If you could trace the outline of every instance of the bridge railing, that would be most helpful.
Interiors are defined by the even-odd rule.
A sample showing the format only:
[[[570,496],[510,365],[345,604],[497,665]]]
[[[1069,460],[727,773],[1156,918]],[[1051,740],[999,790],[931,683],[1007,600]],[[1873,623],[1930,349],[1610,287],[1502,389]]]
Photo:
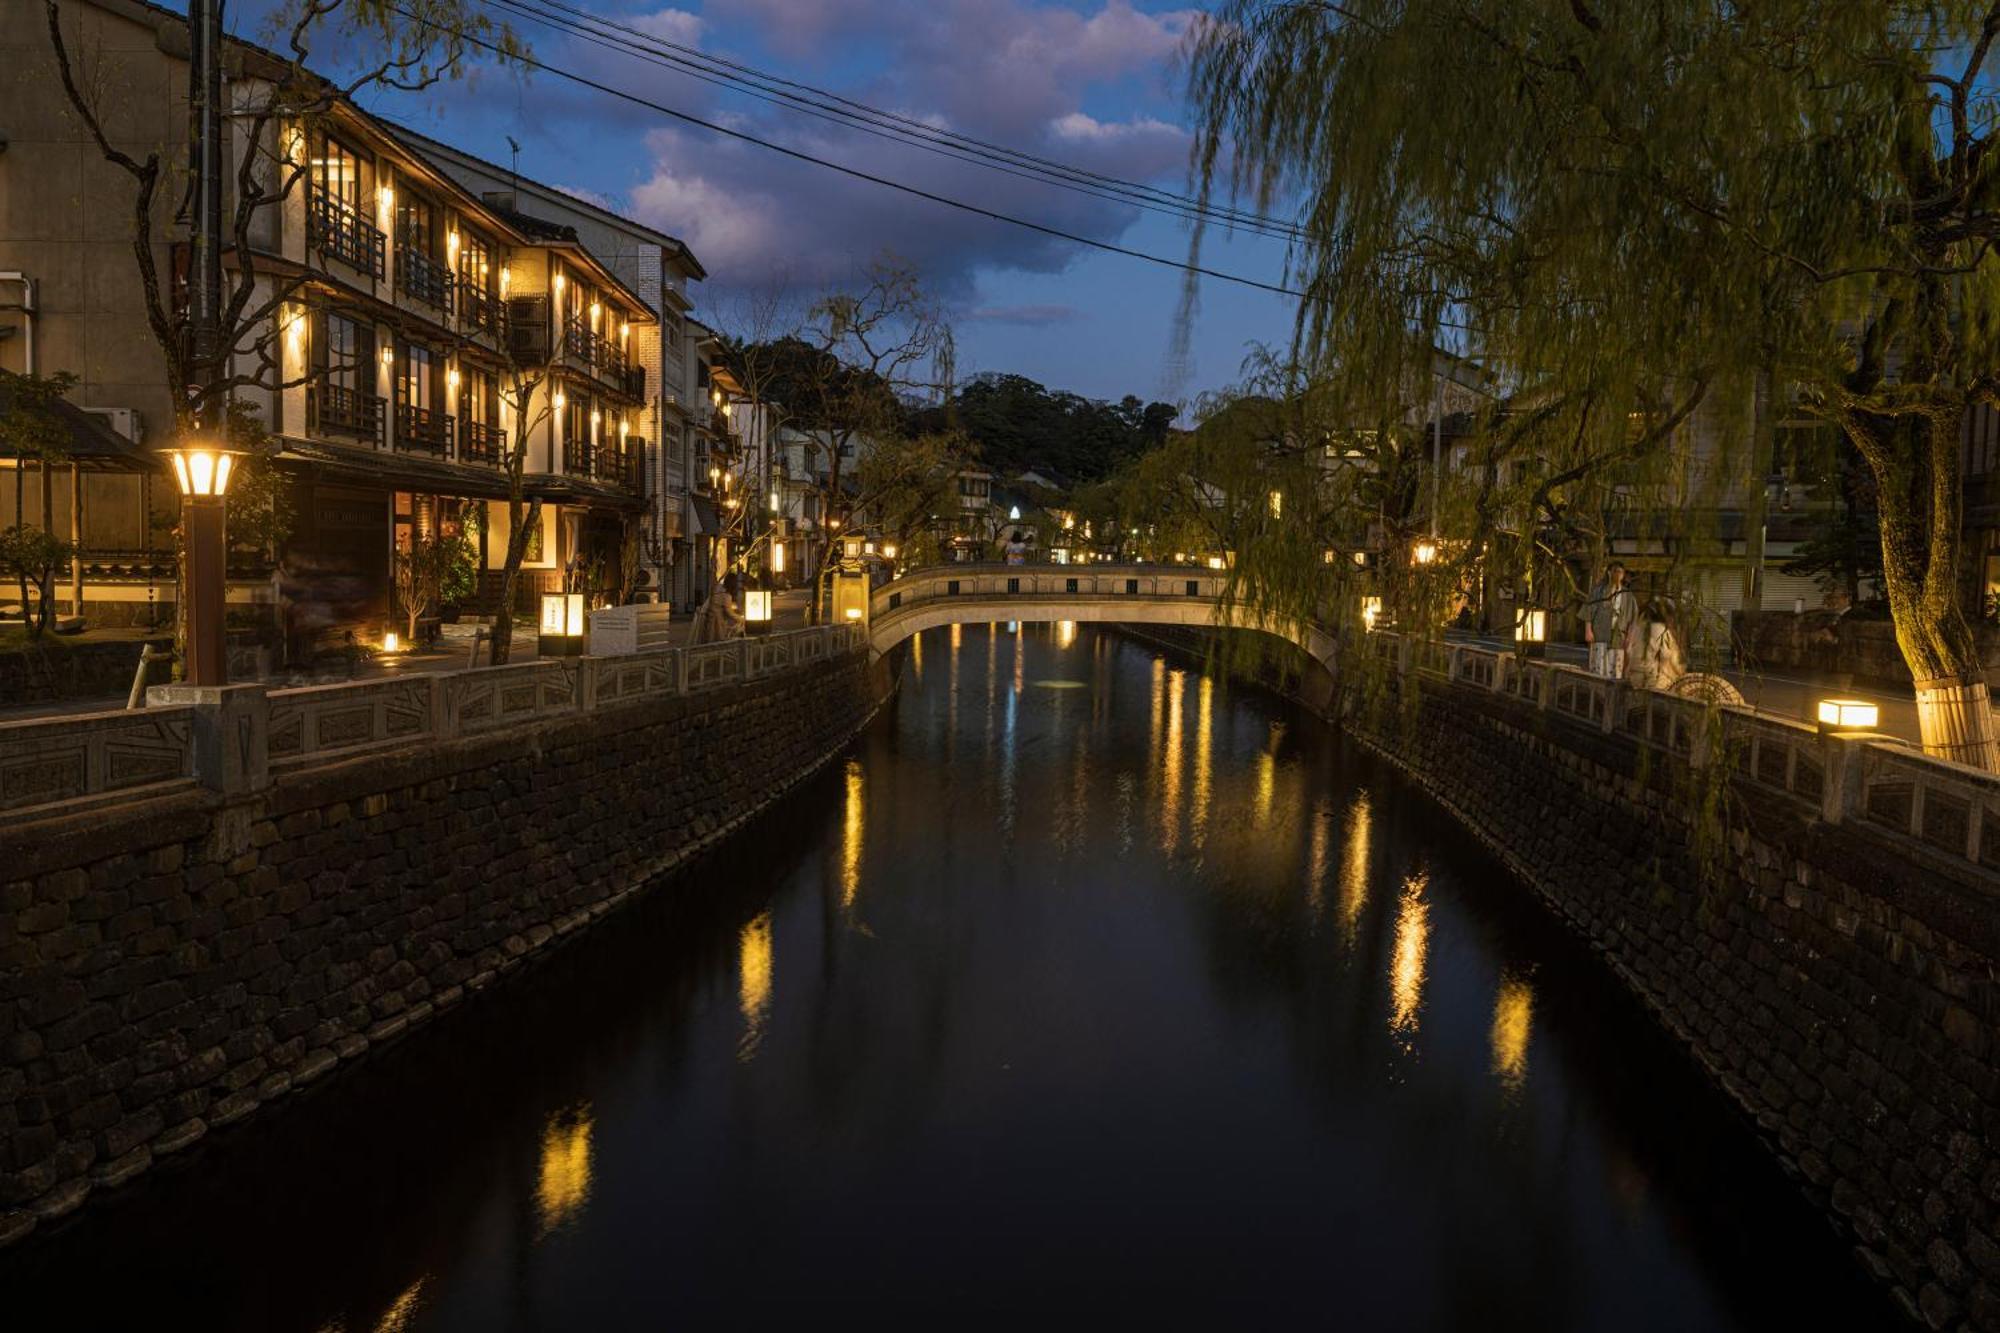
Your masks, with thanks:
[[[1405,676],[1417,676],[1449,689],[1476,690],[1507,697],[1576,726],[1628,738],[1648,750],[1690,765],[1727,764],[1736,782],[1832,823],[1861,822],[1937,854],[2000,871],[2000,776],[1924,754],[1899,740],[1883,736],[1824,734],[1800,720],[1740,705],[1711,705],[1593,675],[1582,668],[1384,630],[1366,634],[1361,650]]]
[[[39,817],[89,808],[92,803],[190,790],[199,785],[226,791],[254,789],[273,777],[415,744],[442,742],[703,691],[798,670],[861,647],[866,635],[857,625],[829,625],[758,637],[615,656],[540,660],[460,671],[426,672],[338,684],[274,690],[257,684],[206,689],[183,686],[156,687],[149,708],[0,723],[0,810]]]
[[[877,621],[904,610],[950,598],[1005,599],[1119,598],[1130,597],[1183,599],[1220,597],[1228,578],[1224,573],[1200,567],[1153,564],[1102,566],[947,564],[920,568],[872,591],[870,618]]]

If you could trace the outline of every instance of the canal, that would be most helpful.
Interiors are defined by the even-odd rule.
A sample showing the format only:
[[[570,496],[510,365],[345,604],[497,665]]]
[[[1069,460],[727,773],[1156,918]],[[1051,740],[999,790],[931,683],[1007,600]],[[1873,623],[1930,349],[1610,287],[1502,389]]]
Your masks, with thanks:
[[[865,1317],[955,1325],[1073,1320],[1277,1322],[1360,1329],[1734,1329],[1887,1325],[1888,1312],[1839,1244],[1680,1053],[1500,868],[1393,772],[1287,706],[1111,632],[998,624],[931,631],[913,646],[900,698],[850,750],[745,833],[533,971],[352,1071],[0,1256],[10,1327],[318,1331],[714,1328]]]

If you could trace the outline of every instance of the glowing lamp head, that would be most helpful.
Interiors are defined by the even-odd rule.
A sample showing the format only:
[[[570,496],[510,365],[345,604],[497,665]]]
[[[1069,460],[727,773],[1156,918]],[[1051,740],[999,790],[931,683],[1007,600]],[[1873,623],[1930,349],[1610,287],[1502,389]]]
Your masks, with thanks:
[[[846,558],[851,560],[860,558],[864,548],[864,537],[858,533],[851,533],[842,539],[843,543],[843,553]]]
[[[195,499],[219,499],[225,497],[233,472],[233,453],[207,441],[191,440],[180,446],[167,451],[179,491],[185,497]]]
[[[1361,617],[1365,628],[1372,631],[1381,615],[1382,605],[1380,596],[1363,596],[1361,607]]]
[[[874,554],[876,549],[875,543],[871,540],[864,540],[863,545],[863,554]]]
[[[1208,558],[1207,565],[1212,570],[1222,570],[1225,566],[1225,559],[1220,555],[1215,555]]]
[[[1515,626],[1514,637],[1517,642],[1528,644],[1539,644],[1547,642],[1546,611],[1541,608],[1528,608],[1523,610]]]
[[[1818,702],[1816,713],[1821,733],[1869,732],[1879,727],[1879,708],[1875,703],[1861,700],[1825,699]]]
[[[786,548],[784,543],[778,542],[772,544],[770,555],[770,570],[775,573],[784,573],[786,566]]]
[[[882,546],[881,551],[882,555],[887,559],[892,560],[896,558],[898,547],[893,543],[887,543]]]
[[[382,650],[386,653],[396,653],[401,650],[400,637],[395,631],[389,631],[384,634],[382,642]]]
[[[1009,513],[1009,521],[1019,521],[1021,518],[1021,512],[1018,505],[1010,506]]]
[[[861,607],[849,605],[845,611],[845,616],[848,621],[859,621],[862,617],[863,613]]]
[[[772,618],[772,594],[768,590],[750,589],[745,592],[745,619],[752,623],[769,623]]]
[[[1437,559],[1438,549],[1434,542],[1426,540],[1418,542],[1412,549],[1412,561],[1418,565],[1429,565]]]
[[[543,593],[540,602],[540,634],[552,638],[580,638],[585,632],[584,594],[573,593]]]

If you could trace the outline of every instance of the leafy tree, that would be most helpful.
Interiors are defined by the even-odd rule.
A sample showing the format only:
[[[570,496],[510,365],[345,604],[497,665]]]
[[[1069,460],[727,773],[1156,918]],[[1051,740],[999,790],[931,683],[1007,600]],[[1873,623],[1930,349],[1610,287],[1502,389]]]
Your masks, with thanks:
[[[30,638],[39,638],[53,621],[53,586],[56,572],[70,560],[73,549],[70,544],[44,528],[15,525],[0,531],[0,566],[9,570],[17,581],[23,620]]]
[[[39,476],[41,528],[53,531],[53,470],[69,457],[71,429],[58,406],[78,382],[76,375],[62,371],[49,376],[6,373],[0,376],[0,439],[5,441],[6,452],[23,464],[33,459]],[[15,525],[23,522],[25,479],[17,472]]]
[[[1198,27],[1189,53],[1202,189],[1299,204],[1292,280],[1304,292],[1295,335],[1299,358],[1361,417],[1427,380],[1439,345],[1472,353],[1499,381],[1511,413],[1482,434],[1485,465],[1527,464],[1537,479],[1520,512],[1506,486],[1487,494],[1505,506],[1465,515],[1527,541],[1546,528],[1589,538],[1590,511],[1693,505],[1682,479],[1697,413],[1734,411],[1760,374],[1850,439],[1876,481],[1885,588],[1903,655],[1916,678],[1925,748],[1992,769],[2000,765],[1979,659],[1956,586],[1962,551],[1959,434],[1968,406],[1999,399],[2000,166],[1985,98],[2000,5],[1968,0],[1773,0],[1753,6],[1666,0],[1637,11],[1580,0],[1346,0],[1340,5],[1231,0]],[[1755,471],[1713,467],[1717,484]]]

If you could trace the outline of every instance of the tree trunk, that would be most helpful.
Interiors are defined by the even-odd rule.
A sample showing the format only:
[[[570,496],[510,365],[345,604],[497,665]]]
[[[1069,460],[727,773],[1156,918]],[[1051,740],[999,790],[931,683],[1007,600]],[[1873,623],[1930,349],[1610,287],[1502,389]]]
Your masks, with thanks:
[[[1889,421],[1850,414],[1844,424],[1876,476],[1883,559],[1883,578],[1899,646],[1915,681],[1921,741],[1926,753],[1989,771],[2000,771],[2000,749],[1977,643],[1959,601],[1956,578],[1961,546],[1960,428],[1967,405],[1960,394],[1940,393],[1930,410]]]
[[[513,623],[512,599],[517,578],[524,557],[530,531],[539,526],[541,500],[537,498],[528,502],[524,515],[520,500],[509,501],[510,527],[506,556],[503,565],[500,605],[494,620],[490,659],[494,665],[505,665],[510,658]]]

